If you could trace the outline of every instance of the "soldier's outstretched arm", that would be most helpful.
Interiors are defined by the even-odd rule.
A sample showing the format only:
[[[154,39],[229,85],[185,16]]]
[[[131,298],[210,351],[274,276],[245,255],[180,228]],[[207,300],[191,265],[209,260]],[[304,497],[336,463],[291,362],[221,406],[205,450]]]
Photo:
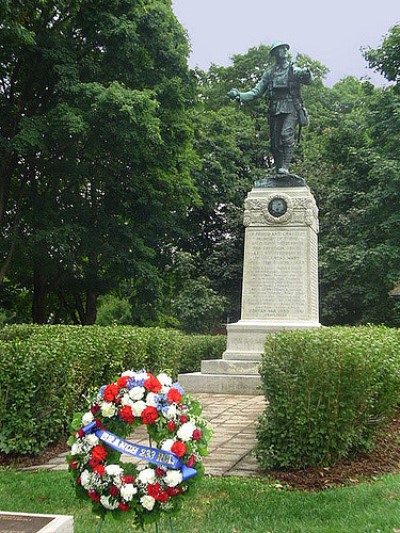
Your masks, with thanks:
[[[263,95],[267,89],[269,81],[270,75],[269,69],[263,75],[261,79],[255,87],[251,90],[247,92],[241,92],[236,89],[231,89],[228,93],[228,97],[232,99],[237,100],[241,102],[250,101]]]

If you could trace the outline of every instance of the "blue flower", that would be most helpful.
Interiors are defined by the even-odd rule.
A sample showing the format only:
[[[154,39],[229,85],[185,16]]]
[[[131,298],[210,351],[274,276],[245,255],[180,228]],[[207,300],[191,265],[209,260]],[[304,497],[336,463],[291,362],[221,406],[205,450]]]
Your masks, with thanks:
[[[184,394],[184,390],[182,386],[177,382],[176,382],[171,385],[171,388],[177,389],[181,394]]]
[[[157,410],[162,410],[165,405],[169,405],[169,403],[166,395],[159,395],[161,394],[157,395],[155,399],[157,404],[156,406]]]

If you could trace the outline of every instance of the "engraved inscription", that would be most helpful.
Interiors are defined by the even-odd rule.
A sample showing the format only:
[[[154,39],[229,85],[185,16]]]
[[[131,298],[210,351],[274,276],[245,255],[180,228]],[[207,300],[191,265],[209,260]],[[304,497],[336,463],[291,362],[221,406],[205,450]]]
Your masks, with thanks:
[[[280,320],[311,320],[318,317],[317,260],[317,239],[315,233],[308,228],[272,228],[266,227],[260,228],[252,227],[246,229],[242,306],[242,319]]]

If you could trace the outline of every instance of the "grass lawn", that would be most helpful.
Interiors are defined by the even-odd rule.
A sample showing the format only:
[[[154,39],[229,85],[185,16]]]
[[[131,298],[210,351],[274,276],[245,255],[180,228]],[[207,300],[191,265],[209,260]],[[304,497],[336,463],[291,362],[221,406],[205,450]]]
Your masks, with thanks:
[[[400,475],[387,475],[379,480],[350,487],[331,489],[317,493],[279,490],[259,480],[235,478],[206,478],[199,489],[196,499],[191,499],[179,518],[173,519],[175,533],[275,533],[351,532],[355,533],[368,532],[382,533],[400,531]],[[67,472],[17,472],[9,470],[0,470],[0,510],[6,511],[60,514],[73,514],[75,519],[75,533],[93,533],[97,531],[99,520],[92,514],[90,503],[77,501]],[[114,523],[111,519],[104,522],[102,533],[111,533],[133,531],[128,522]],[[166,520],[160,527],[160,532],[170,532],[169,524]],[[146,531],[155,531],[154,526],[148,526]]]

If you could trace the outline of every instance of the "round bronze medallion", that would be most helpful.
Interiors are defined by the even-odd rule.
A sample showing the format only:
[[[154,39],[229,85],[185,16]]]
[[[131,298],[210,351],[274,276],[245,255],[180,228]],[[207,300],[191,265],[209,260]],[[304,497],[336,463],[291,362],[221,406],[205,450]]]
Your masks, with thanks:
[[[277,218],[278,218],[286,214],[288,208],[287,203],[284,199],[279,197],[275,197],[269,202],[268,206],[268,210],[271,215]]]

